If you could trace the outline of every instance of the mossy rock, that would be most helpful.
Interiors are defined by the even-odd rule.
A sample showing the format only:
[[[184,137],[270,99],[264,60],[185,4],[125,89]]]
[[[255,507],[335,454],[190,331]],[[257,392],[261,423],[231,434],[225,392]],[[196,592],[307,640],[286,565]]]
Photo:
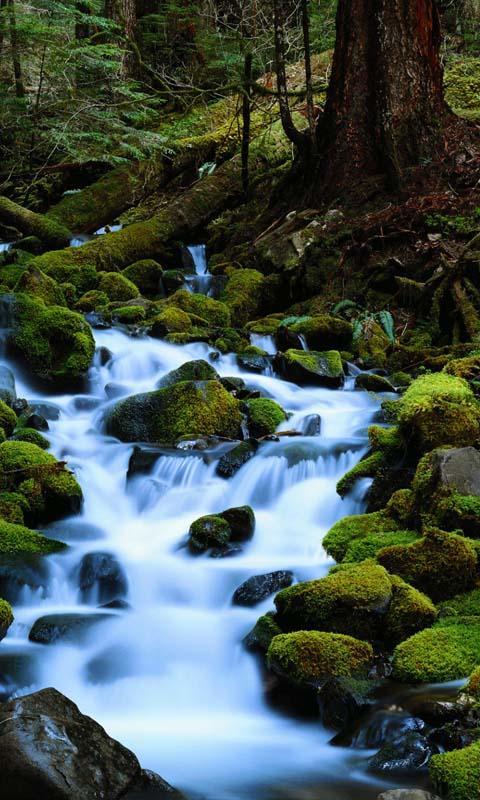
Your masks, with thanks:
[[[11,438],[14,441],[30,442],[36,445],[42,449],[47,450],[50,445],[47,439],[37,430],[29,427],[24,427],[16,430]]]
[[[136,441],[173,443],[182,437],[201,434],[223,436],[229,438],[238,438],[241,425],[241,416],[239,402],[228,393],[217,380],[208,381],[184,381],[156,391],[132,396],[121,401],[112,409],[107,412],[105,422],[107,432],[123,441],[132,442]]]
[[[370,392],[396,392],[395,388],[389,380],[382,376],[371,373],[362,373],[355,378],[355,388],[364,390]]]
[[[132,264],[122,271],[122,275],[136,285],[142,295],[148,297],[154,297],[160,295],[162,290],[161,282],[163,271],[162,267],[153,259],[143,259]]]
[[[33,554],[44,555],[62,551],[66,546],[63,542],[48,538],[37,532],[18,524],[13,524],[0,519],[0,558],[20,554]]]
[[[146,316],[146,312],[144,308],[140,306],[127,306],[116,308],[112,313],[112,317],[115,322],[127,325],[132,324],[138,324],[144,321]]]
[[[478,795],[480,783],[480,742],[475,742],[465,748],[435,755],[431,759],[429,765],[430,777],[434,787],[446,800],[471,800]]]
[[[442,602],[438,607],[442,617],[449,616],[478,616],[480,619],[480,589],[476,588],[468,592],[463,593]]]
[[[17,295],[14,307],[15,324],[9,341],[14,349],[28,365],[32,372],[40,378],[75,385],[86,373],[91,363],[95,348],[94,341],[90,327],[79,314],[58,306],[45,306],[23,295]]]
[[[475,354],[463,358],[451,359],[442,370],[446,374],[461,378],[469,382],[480,379],[480,354]]]
[[[21,493],[4,491],[0,493],[0,518],[11,523],[23,525],[25,521],[25,515],[29,510],[29,506],[25,497]]]
[[[356,340],[354,350],[356,355],[361,361],[364,367],[368,369],[377,368],[384,368],[387,363],[388,354],[391,347],[391,342],[379,324],[375,322],[370,321],[366,327],[362,332],[361,336]]]
[[[6,601],[0,598],[0,641],[4,638],[8,630],[14,619],[13,613],[10,604]]]
[[[347,548],[345,556],[342,563],[359,563],[367,559],[374,559],[380,551],[387,547],[395,545],[408,545],[418,540],[419,535],[416,531],[402,530],[383,533],[373,533],[351,541]]]
[[[323,540],[323,546],[328,555],[332,556],[338,563],[345,558],[349,545],[353,542],[373,534],[388,534],[400,530],[400,525],[394,518],[389,516],[384,510],[367,514],[348,516],[338,521],[328,532]]]
[[[166,306],[172,306],[188,313],[194,314],[203,320],[209,325],[213,327],[223,327],[228,328],[231,323],[231,317],[229,307],[224,303],[201,294],[190,293],[186,290],[180,289],[173,294],[166,302]]]
[[[436,616],[436,610],[430,600],[397,578],[391,576],[373,560],[360,563],[337,568],[325,578],[297,584],[281,591],[276,597],[277,620],[283,630],[302,630],[313,629],[346,634],[369,640],[383,639],[389,641],[398,641],[433,623]]]
[[[399,403],[398,419],[402,433],[408,445],[420,454],[444,445],[450,445],[456,447],[465,447],[478,441],[480,436],[480,408],[468,383],[462,379],[443,373],[435,373],[416,379],[406,391]]]
[[[247,648],[251,650],[258,651],[266,653],[274,637],[282,634],[282,630],[276,621],[272,612],[269,612],[258,619],[253,629],[247,635],[244,641]]]
[[[99,291],[104,292],[111,301],[125,301],[140,297],[140,292],[136,285],[122,273],[114,272],[109,272],[105,273],[101,273],[98,287]]]
[[[269,668],[295,685],[319,685],[325,678],[339,676],[366,676],[373,659],[372,645],[349,636],[339,634],[314,631],[298,631],[276,636],[272,639],[267,652],[267,661]]]
[[[189,548],[194,554],[203,553],[212,548],[216,548],[221,549],[227,546],[230,540],[230,527],[227,521],[218,515],[207,515],[198,519],[190,526],[189,533]]]
[[[393,678],[402,682],[413,683],[441,682],[460,679],[469,675],[476,667],[480,661],[480,618],[476,617],[446,618],[440,620],[431,628],[420,631],[398,645],[394,651],[393,664]]]
[[[304,336],[309,348],[320,351],[337,350],[351,350],[353,330],[351,324],[341,318],[328,315],[316,315],[314,316],[306,316],[287,324],[288,330],[295,334]],[[285,325],[284,321],[281,326]]]
[[[181,381],[207,381],[220,379],[215,369],[206,361],[201,359],[190,361],[185,363],[176,369],[169,372],[160,379],[157,384],[157,388],[165,388]]]
[[[22,273],[14,288],[14,292],[26,294],[43,304],[49,306],[66,306],[65,297],[62,290],[54,279],[33,266],[29,266]]]
[[[265,279],[261,272],[253,269],[238,269],[233,271],[228,280],[222,295],[222,301],[227,305],[230,310],[232,324],[237,327],[243,327],[247,322],[260,314],[262,310],[263,302],[263,287]]]
[[[17,424],[17,419],[16,415],[12,409],[2,400],[0,400],[0,426],[4,431],[7,436],[11,435]]]
[[[456,114],[471,120],[480,120],[480,100],[478,90],[478,77],[480,66],[480,58],[474,56],[468,57],[462,53],[460,58],[455,56],[449,59],[445,73],[445,89],[447,102]],[[451,800],[457,800],[457,798],[451,798]]]
[[[449,533],[436,529],[428,529],[424,537],[408,545],[396,545],[385,548],[378,553],[376,560],[390,572],[400,576],[409,583],[425,592],[434,600],[447,599],[472,588],[476,580],[477,556],[476,551],[469,540],[454,533]]]
[[[255,398],[246,401],[248,425],[250,435],[255,438],[260,438],[274,433],[279,425],[286,420],[286,414],[282,407],[274,401],[268,398]]]
[[[40,265],[43,272],[55,280],[59,285],[68,282],[74,286],[78,297],[90,290],[97,288],[99,278],[95,266],[86,259],[81,262],[71,263],[68,258],[65,258],[64,254],[70,251],[60,251],[58,252],[51,252],[40,257]]]
[[[284,353],[278,353],[274,359],[274,367],[284,379],[303,385],[314,384],[334,388],[340,387],[344,381],[344,372],[340,353],[336,351],[318,352],[314,351],[306,352],[302,350],[289,349]]]
[[[97,289],[91,290],[82,295],[79,300],[75,304],[75,309],[85,313],[104,309],[109,304],[109,299],[106,293]]]
[[[280,318],[273,316],[265,317],[249,323],[246,327],[250,333],[266,336],[270,335],[273,336],[281,323],[281,319]]]
[[[187,334],[192,331],[193,325],[189,314],[179,308],[171,307],[165,307],[149,321],[149,332],[151,336],[158,338],[163,338],[170,334]]]

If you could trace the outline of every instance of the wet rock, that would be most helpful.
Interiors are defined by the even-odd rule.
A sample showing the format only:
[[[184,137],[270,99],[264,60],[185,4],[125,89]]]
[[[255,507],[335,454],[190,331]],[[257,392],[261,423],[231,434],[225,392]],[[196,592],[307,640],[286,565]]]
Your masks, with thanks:
[[[248,633],[244,639],[244,644],[246,648],[252,651],[266,653],[273,638],[278,635],[282,634],[282,630],[276,622],[274,612],[269,612],[258,619],[253,629]]]
[[[378,684],[372,681],[340,677],[329,678],[320,688],[317,697],[321,721],[327,727],[338,731],[351,723],[371,708],[373,701],[370,695]]]
[[[222,512],[220,516],[227,521],[230,528],[230,541],[237,542],[243,542],[252,538],[255,530],[255,518],[254,513],[250,506],[242,506],[228,509]]]
[[[319,436],[321,433],[321,417],[317,414],[311,414],[304,418],[301,428],[301,432],[306,436]]]
[[[71,800],[76,797],[85,800],[118,800],[142,781],[142,771],[136,756],[117,741],[111,738],[99,724],[81,713],[75,704],[55,689],[46,689],[8,702],[0,709],[0,748],[2,752],[2,796],[19,800]]]
[[[466,447],[437,451],[433,456],[432,467],[436,473],[438,483],[444,487],[464,495],[480,496],[480,452],[473,447]]]
[[[317,352],[313,351],[306,352],[302,350],[291,349],[283,353],[278,353],[274,359],[274,369],[285,379],[301,385],[319,385],[332,388],[338,388],[344,384],[344,373],[341,358],[338,351]]]
[[[4,401],[7,405],[12,406],[17,396],[16,394],[15,379],[13,372],[7,367],[3,365],[0,365],[0,399]]]
[[[164,271],[161,279],[162,285],[166,294],[169,295],[173,293],[179,289],[183,287],[185,280],[185,276],[181,271],[172,269]]]
[[[276,571],[270,573],[254,576],[248,579],[237,588],[233,595],[232,601],[234,605],[253,606],[267,598],[281,589],[290,586],[293,581],[293,573],[289,571]]]
[[[389,392],[393,393],[396,391],[394,386],[383,376],[372,373],[360,373],[355,380],[355,389],[362,389],[371,392]]]
[[[272,365],[272,358],[266,355],[248,354],[239,354],[237,357],[237,363],[240,368],[251,372],[262,373]]]
[[[128,387],[124,385],[115,382],[111,382],[106,384],[104,388],[105,394],[108,399],[115,399],[127,395],[129,391]]]
[[[100,366],[105,366],[112,359],[113,355],[111,351],[105,346],[100,346],[102,347],[97,348],[95,352],[95,362]]]
[[[99,606],[100,608],[105,609],[117,610],[121,611],[126,610],[130,610],[131,606],[128,602],[122,599],[118,599],[105,603]]]
[[[442,800],[436,795],[434,795],[427,791],[420,789],[395,789],[380,793],[376,800]]]
[[[232,393],[236,393],[238,397],[238,392],[243,391],[247,388],[245,382],[242,378],[235,376],[221,377],[220,381],[224,387],[228,391]]]
[[[219,377],[217,371],[206,361],[202,359],[190,361],[169,372],[160,379],[156,384],[156,388],[161,389],[172,385],[181,381],[204,381],[215,380]]]
[[[224,558],[236,556],[241,554],[242,550],[240,545],[229,544],[223,547],[213,548],[210,552],[210,557],[215,558]]]
[[[74,398],[73,402],[73,406],[75,410],[81,411],[90,411],[94,410],[100,406],[104,402],[102,398],[89,396],[78,396]]]
[[[185,800],[185,796],[165,781],[157,774],[149,770],[142,770],[140,777],[129,790],[125,796],[125,800]]]
[[[448,723],[439,728],[434,729],[429,736],[429,740],[438,746],[441,751],[449,751],[462,749],[470,745],[478,739],[478,719],[473,723],[475,727],[466,728],[459,722],[454,722]]]
[[[51,421],[55,421],[59,419],[60,415],[60,408],[54,403],[46,401],[40,402],[31,402],[31,408],[33,412],[43,417],[47,420]]]
[[[25,422],[25,427],[31,428],[38,431],[45,431],[49,430],[49,426],[46,418],[38,413],[35,412],[26,417]]]
[[[85,319],[92,328],[100,330],[107,329],[111,327],[110,323],[106,317],[102,312],[91,311],[85,314]]]
[[[88,602],[94,592],[96,594],[95,601],[99,603],[104,603],[121,598],[127,593],[128,585],[126,576],[116,557],[109,553],[95,552],[84,555],[81,561],[78,576],[78,583],[83,595],[84,601]]]
[[[211,557],[222,557],[234,555],[241,551],[237,543],[246,541],[252,537],[255,529],[255,519],[253,511],[249,506],[228,509],[218,514],[205,515],[194,521],[190,527],[188,543],[190,551],[195,554],[210,552]]]
[[[258,449],[259,445],[256,440],[251,439],[239,443],[227,453],[222,456],[219,461],[216,472],[220,477],[227,478],[231,477],[246,463],[255,455]]]
[[[389,744],[384,745],[369,761],[369,770],[381,774],[397,774],[406,775],[426,772],[431,756],[440,751],[424,735],[412,731],[401,739]]]
[[[373,749],[396,743],[405,739],[410,735],[424,733],[425,723],[421,719],[409,716],[406,712],[383,710],[376,710],[362,723],[361,727],[343,740],[347,745],[357,748]]]
[[[17,398],[12,403],[12,409],[18,417],[28,412],[29,408],[28,401],[24,398]]]
[[[48,581],[48,570],[40,557],[33,555],[29,556],[23,553],[21,556],[2,556],[2,560],[0,566],[0,596],[11,603],[16,603],[26,588],[33,590],[39,590],[46,586]]]
[[[127,477],[129,479],[138,474],[144,474],[149,473],[158,459],[164,452],[162,449],[154,447],[142,446],[134,446],[129,462]]]
[[[422,701],[415,703],[410,706],[412,713],[426,722],[433,725],[439,725],[443,723],[447,723],[465,717],[469,712],[469,708],[457,702],[449,700],[443,700],[427,699]]]
[[[41,644],[53,644],[59,641],[66,642],[79,642],[83,641],[90,631],[100,623],[112,616],[108,614],[93,614],[66,613],[62,614],[55,614],[43,616],[36,621],[32,627],[29,634],[29,640]]]

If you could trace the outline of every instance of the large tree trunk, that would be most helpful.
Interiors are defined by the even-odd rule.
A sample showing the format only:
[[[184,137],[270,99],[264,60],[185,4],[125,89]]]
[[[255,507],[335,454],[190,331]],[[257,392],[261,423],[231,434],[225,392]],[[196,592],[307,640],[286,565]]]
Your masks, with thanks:
[[[316,177],[316,189],[320,194],[337,195],[360,180],[371,176],[386,175],[392,188],[399,188],[409,168],[433,157],[438,146],[439,134],[447,110],[444,102],[442,84],[442,69],[439,53],[441,37],[439,20],[435,0],[339,0],[337,15],[337,36],[331,78],[325,110],[319,121],[317,132],[320,157]]]

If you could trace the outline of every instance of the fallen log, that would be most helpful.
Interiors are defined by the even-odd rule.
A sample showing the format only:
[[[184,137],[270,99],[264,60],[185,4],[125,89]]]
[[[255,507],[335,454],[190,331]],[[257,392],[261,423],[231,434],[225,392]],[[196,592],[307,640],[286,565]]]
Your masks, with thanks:
[[[51,219],[44,215],[33,212],[19,205],[13,201],[5,197],[0,197],[0,222],[5,225],[12,227],[19,231],[25,235],[31,235],[36,237],[49,246],[53,248],[61,248],[66,246],[69,242],[71,238],[71,234],[68,228],[55,219]]]

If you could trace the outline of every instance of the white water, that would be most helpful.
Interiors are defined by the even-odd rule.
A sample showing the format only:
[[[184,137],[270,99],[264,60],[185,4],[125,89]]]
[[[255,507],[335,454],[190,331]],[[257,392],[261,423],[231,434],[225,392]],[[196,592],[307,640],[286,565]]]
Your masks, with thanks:
[[[330,734],[317,723],[290,719],[266,706],[258,664],[240,643],[262,612],[274,607],[271,599],[252,609],[231,606],[232,591],[249,576],[282,568],[293,569],[297,581],[324,575],[330,565],[321,545],[323,535],[338,517],[361,511],[365,484],[357,487],[357,493],[342,501],[335,493],[335,483],[366,451],[366,429],[379,408],[369,393],[298,387],[268,375],[247,374],[238,369],[234,356],[222,356],[214,365],[222,375],[242,375],[252,387],[275,399],[293,415],[281,428],[303,430],[313,414],[321,417],[321,435],[287,438],[262,445],[258,454],[227,482],[215,475],[215,463],[205,463],[201,457],[174,452],[160,457],[149,475],[137,476],[127,484],[126,473],[132,448],[101,434],[102,411],[111,401],[105,400],[104,385],[110,382],[123,384],[126,394],[152,389],[163,374],[189,360],[208,356],[209,348],[202,343],[181,347],[146,338],[130,338],[118,330],[95,331],[97,344],[112,351],[110,362],[92,367],[90,396],[99,400],[94,410],[80,410],[74,395],[47,398],[61,409],[59,420],[50,423],[51,450],[76,472],[86,499],[80,518],[55,525],[55,535],[72,543],[67,554],[49,558],[51,575],[46,588],[25,592],[15,610],[15,622],[1,646],[3,653],[31,656],[34,669],[17,689],[21,693],[52,684],[72,698],[112,734],[136,752],[144,767],[153,768],[173,784],[209,800],[304,798],[302,784],[316,785],[315,798],[356,798],[365,781],[358,754],[328,745]],[[85,552],[113,552],[124,567],[128,580],[130,609],[100,623],[80,644],[37,645],[28,642],[28,631],[35,620],[46,613],[86,610],[76,585],[75,569]],[[254,507],[257,521],[254,537],[235,558],[192,557],[182,546],[190,523],[200,515],[247,503]],[[343,794],[319,793],[339,781],[351,785]],[[39,399],[32,389],[17,378],[17,395]],[[379,790],[369,777],[370,793],[361,796],[374,798]]]
[[[196,272],[185,276],[186,288],[193,293],[198,293],[209,296],[211,292],[213,277],[208,269],[206,250],[206,246],[202,244],[198,245],[192,245],[187,248],[192,258]]]

